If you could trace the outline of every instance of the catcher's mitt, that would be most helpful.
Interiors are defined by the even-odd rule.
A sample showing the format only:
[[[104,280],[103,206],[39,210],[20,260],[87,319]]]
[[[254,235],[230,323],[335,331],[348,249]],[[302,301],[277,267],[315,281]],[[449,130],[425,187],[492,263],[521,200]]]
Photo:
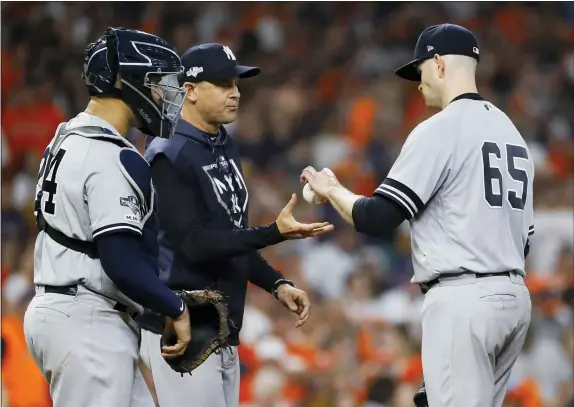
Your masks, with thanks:
[[[428,403],[426,391],[426,387],[424,381],[423,382],[421,388],[414,394],[413,401],[416,407],[428,407]]]
[[[195,290],[191,291],[174,291],[185,302],[189,310],[191,331],[191,339],[183,355],[173,359],[165,359],[172,369],[181,374],[190,373],[204,362],[213,353],[219,354],[222,348],[229,348],[227,341],[230,332],[228,321],[228,307],[224,297],[220,292],[209,290]],[[176,344],[177,339],[176,335],[171,335],[167,338],[162,334],[160,346]]]

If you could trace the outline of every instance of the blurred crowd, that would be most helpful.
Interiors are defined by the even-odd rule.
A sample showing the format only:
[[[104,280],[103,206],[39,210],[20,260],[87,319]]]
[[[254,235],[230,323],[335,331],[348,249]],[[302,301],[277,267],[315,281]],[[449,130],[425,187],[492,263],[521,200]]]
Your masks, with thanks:
[[[573,309],[574,197],[574,2],[493,3],[489,2],[346,3],[330,2],[275,3],[223,2],[2,2],[1,116],[2,146],[1,212],[2,294],[2,404],[11,407],[50,407],[47,385],[27,353],[22,330],[22,315],[33,294],[33,249],[36,233],[33,216],[34,189],[41,155],[59,123],[83,110],[89,98],[80,79],[84,46],[98,38],[108,25],[136,28],[166,37],[181,52],[199,42],[219,42],[228,45],[242,63],[262,67],[262,75],[242,82],[240,118],[227,128],[240,145],[250,194],[250,213],[252,225],[273,221],[292,193],[300,191],[298,176],[305,166],[330,167],[352,191],[369,196],[385,177],[410,130],[434,113],[425,107],[415,85],[394,77],[393,70],[411,58],[418,34],[425,26],[446,22],[462,24],[476,33],[481,47],[478,83],[480,93],[508,114],[527,141],[536,163],[535,196],[535,228],[527,271],[533,302],[532,322],[527,341],[512,374],[505,407],[574,407],[573,365],[574,357]],[[310,294],[314,314],[305,327],[294,329],[295,318],[262,290],[250,286],[240,351],[242,363],[241,407],[407,407],[422,378],[420,355],[420,315],[422,296],[418,288],[408,282],[412,275],[408,223],[389,236],[368,240],[340,222],[329,206],[306,205],[301,199],[295,216],[302,220],[328,219],[338,226],[326,239],[288,242],[265,249],[265,257]],[[144,136],[135,129],[128,138],[143,150]]]

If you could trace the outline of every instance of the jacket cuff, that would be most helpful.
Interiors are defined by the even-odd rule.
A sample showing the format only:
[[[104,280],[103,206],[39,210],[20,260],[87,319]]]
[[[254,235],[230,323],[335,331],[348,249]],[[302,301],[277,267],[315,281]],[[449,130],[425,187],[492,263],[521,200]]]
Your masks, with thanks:
[[[267,234],[269,245],[272,245],[280,243],[286,240],[286,239],[280,232],[276,223],[277,222],[273,222],[266,227],[268,233]]]

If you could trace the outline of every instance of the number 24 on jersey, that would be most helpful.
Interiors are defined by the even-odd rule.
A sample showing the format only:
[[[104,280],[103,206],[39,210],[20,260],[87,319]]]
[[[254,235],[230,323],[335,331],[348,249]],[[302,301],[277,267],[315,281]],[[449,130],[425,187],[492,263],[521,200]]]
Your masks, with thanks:
[[[63,158],[67,151],[61,148],[60,148],[54,157],[49,153],[49,149],[46,150],[41,166],[38,178],[41,185],[41,191],[47,193],[48,197],[42,209],[42,213],[54,216],[56,207],[55,206],[54,199],[57,192],[58,185],[55,180],[58,169]]]

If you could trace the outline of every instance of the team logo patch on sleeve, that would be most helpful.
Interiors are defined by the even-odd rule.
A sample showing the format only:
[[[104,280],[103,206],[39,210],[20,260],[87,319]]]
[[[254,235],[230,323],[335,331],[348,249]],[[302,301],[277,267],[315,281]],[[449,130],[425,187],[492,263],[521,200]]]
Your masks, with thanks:
[[[138,215],[126,214],[125,216],[125,220],[127,221],[138,222],[139,224],[140,220],[140,219]]]
[[[133,213],[134,214],[133,219],[127,219],[127,217],[132,215],[127,214],[126,216],[126,220],[130,220],[139,221],[139,217],[141,212],[139,203],[138,199],[134,196],[128,196],[126,197],[120,197],[120,205],[123,206],[128,207]]]

